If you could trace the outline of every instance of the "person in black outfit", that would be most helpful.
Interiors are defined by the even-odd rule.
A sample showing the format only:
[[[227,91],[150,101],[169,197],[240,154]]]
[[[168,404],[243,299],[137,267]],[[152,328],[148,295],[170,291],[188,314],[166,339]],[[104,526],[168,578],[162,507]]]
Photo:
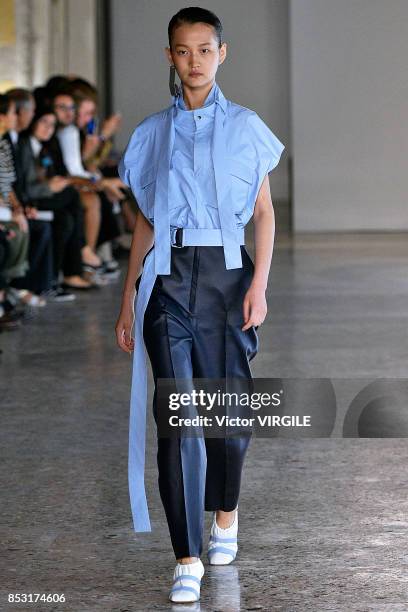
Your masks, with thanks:
[[[15,175],[16,179],[12,186],[15,197],[23,207],[28,224],[30,237],[28,254],[29,268],[24,277],[15,278],[9,284],[16,289],[27,289],[31,292],[39,295],[44,294],[52,301],[64,301],[69,298],[74,299],[73,295],[65,291],[57,291],[52,289],[53,283],[53,261],[52,238],[52,225],[47,221],[36,219],[37,211],[26,198],[23,190],[24,184],[23,170],[20,166],[18,152],[20,132],[26,130],[34,116],[35,108],[35,100],[31,92],[25,89],[17,88],[8,91],[6,95],[10,102],[14,103],[17,116],[17,122],[14,129],[7,131],[2,138],[7,141],[12,154]]]
[[[4,200],[4,204],[12,210],[12,221],[16,222],[19,229],[27,233],[26,264],[20,269],[20,273],[10,278],[9,283],[10,287],[19,290],[14,296],[25,303],[37,306],[45,305],[45,300],[38,295],[51,287],[51,279],[50,272],[52,264],[52,253],[50,248],[52,235],[49,224],[36,220],[29,207],[23,208],[21,200],[22,196],[20,188],[18,162],[16,150],[18,138],[17,128],[19,121],[19,115],[17,111],[17,102],[8,95],[0,95],[0,194]],[[30,95],[25,96],[27,104],[31,103]],[[26,118],[30,119],[30,112]]]
[[[62,161],[56,140],[52,138],[55,130],[56,116],[51,108],[45,106],[37,109],[34,117],[27,131],[21,134],[19,142],[19,162],[24,176],[24,194],[40,210],[50,210],[54,212],[53,227],[54,283],[58,285],[60,270],[64,277],[62,285],[63,289],[89,289],[96,285],[82,277],[83,269],[81,250],[85,244],[83,232],[83,212],[77,189],[71,185]]]

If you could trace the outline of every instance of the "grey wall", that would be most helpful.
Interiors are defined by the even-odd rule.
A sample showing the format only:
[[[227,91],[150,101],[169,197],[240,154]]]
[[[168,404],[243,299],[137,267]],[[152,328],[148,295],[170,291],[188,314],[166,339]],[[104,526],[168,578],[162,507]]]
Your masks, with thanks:
[[[291,107],[292,148],[294,161],[294,224],[296,230],[408,229],[408,124],[406,120],[408,93],[407,63],[408,51],[408,1],[401,0],[292,0],[290,11]]]
[[[289,103],[288,28],[288,3],[284,0],[257,0],[251,3],[246,0],[223,0],[202,5],[218,14],[224,27],[224,38],[228,46],[226,59],[218,70],[216,79],[226,97],[257,112],[287,147],[279,165],[271,174],[272,197],[283,199],[288,198],[287,158],[290,150],[289,135]],[[170,18],[182,7],[191,5],[191,2],[160,0],[112,0],[112,32],[113,110],[122,112],[124,116],[123,128],[116,141],[119,147],[124,147],[135,124],[148,115],[168,106],[171,101],[168,85],[168,63],[164,50],[167,45],[167,28]]]

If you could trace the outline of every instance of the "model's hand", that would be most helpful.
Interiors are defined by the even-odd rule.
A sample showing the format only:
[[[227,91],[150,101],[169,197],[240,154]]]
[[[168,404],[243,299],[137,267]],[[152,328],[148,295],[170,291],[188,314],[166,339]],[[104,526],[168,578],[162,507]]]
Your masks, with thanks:
[[[262,324],[265,319],[267,312],[267,303],[264,289],[253,284],[251,284],[245,295],[243,303],[243,310],[244,326],[241,328],[244,332],[253,326],[257,327]]]
[[[118,346],[124,351],[130,354],[134,348],[134,340],[131,336],[131,332],[133,325],[134,317],[134,313],[133,309],[130,305],[122,306],[120,314],[115,327],[116,337]]]

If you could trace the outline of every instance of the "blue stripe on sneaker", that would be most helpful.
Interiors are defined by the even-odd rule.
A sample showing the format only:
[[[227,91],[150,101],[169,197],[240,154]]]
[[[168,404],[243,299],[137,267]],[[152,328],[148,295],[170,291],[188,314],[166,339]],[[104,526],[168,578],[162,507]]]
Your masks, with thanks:
[[[182,590],[190,591],[194,593],[198,598],[199,596],[199,592],[194,587],[186,586],[179,586],[171,589],[171,593],[173,593]]]
[[[201,580],[197,577],[193,575],[187,574],[182,574],[174,579],[174,583],[179,580],[182,579],[190,579],[200,584]]]
[[[210,535],[210,541],[218,542],[231,543],[237,543],[237,537],[231,538],[225,538],[218,536]]]
[[[216,546],[208,550],[208,555],[218,552],[231,555],[231,556],[235,556],[236,555],[236,551],[233,551],[225,547],[221,546]]]

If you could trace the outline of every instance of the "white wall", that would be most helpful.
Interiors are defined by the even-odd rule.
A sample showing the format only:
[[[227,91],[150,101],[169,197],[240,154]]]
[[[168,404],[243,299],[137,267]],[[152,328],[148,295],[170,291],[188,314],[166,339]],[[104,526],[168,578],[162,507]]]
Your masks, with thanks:
[[[52,74],[77,74],[95,84],[97,77],[97,51],[96,0],[14,0],[11,21],[15,31],[15,39],[11,44],[0,47],[0,88],[4,91],[14,86],[31,88],[42,85]]]
[[[96,84],[97,72],[97,47],[96,38],[97,34],[96,21],[96,2],[99,0],[65,0],[65,26],[67,34],[66,39],[66,58],[67,72],[78,74]]]
[[[408,90],[407,66],[408,50],[408,1],[402,0],[292,0],[290,8],[291,105],[292,148],[294,161],[294,230],[392,230],[408,228],[408,131],[407,112]]]
[[[256,0],[251,3],[246,0],[224,0],[205,4],[205,8],[215,12],[223,24],[228,56],[217,72],[217,81],[226,97],[240,104],[254,109],[287,146],[280,164],[271,174],[272,197],[283,199],[288,198],[287,158],[289,151],[289,128],[288,21],[286,0]],[[167,34],[168,22],[179,9],[192,3],[170,0],[112,0],[112,44],[113,100],[114,110],[123,112],[124,126],[116,141],[118,145],[123,147],[136,123],[144,117],[169,105],[171,101],[168,85],[168,62],[163,49],[168,45]]]

